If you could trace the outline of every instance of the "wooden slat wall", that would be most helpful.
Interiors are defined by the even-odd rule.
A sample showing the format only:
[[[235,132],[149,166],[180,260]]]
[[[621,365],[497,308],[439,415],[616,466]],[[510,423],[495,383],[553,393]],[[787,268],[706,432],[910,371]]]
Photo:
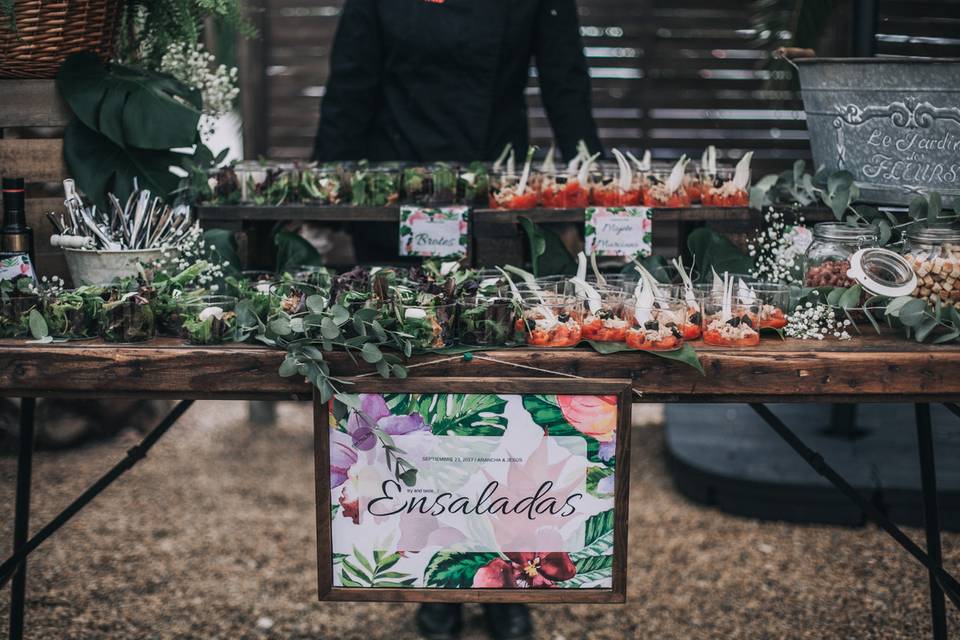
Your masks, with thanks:
[[[763,51],[757,49],[750,26],[749,3],[744,0],[579,0],[582,34],[592,76],[595,115],[604,144],[637,150],[650,148],[656,158],[667,160],[686,153],[697,158],[707,144],[715,144],[734,158],[747,149],[755,150],[757,170],[772,169],[809,154],[801,101],[789,82],[771,82],[770,71],[763,68]],[[328,66],[328,56],[342,0],[263,0],[265,9],[263,24],[265,112],[261,117],[267,128],[259,154],[277,158],[306,158],[311,153]],[[960,3],[955,0],[882,0],[878,42],[880,55],[960,55]],[[532,142],[548,145],[551,135],[532,70],[529,94]],[[783,0],[783,8],[788,11],[793,2]]]
[[[38,273],[47,276],[57,275],[69,281],[66,264],[61,250],[50,246],[51,225],[44,215],[49,211],[66,214],[59,184],[69,174],[63,159],[63,128],[70,119],[69,108],[58,98],[53,80],[8,80],[0,81],[3,99],[0,109],[0,176],[25,178],[27,185],[27,222],[34,230],[34,243]],[[50,198],[50,193],[59,194]]]

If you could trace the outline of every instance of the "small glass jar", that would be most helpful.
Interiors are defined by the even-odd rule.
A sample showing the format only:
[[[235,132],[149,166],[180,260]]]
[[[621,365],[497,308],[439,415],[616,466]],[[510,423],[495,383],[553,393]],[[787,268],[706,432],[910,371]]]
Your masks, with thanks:
[[[822,222],[815,225],[813,231],[814,237],[804,256],[804,287],[849,287],[856,283],[846,274],[850,266],[849,257],[858,250],[879,245],[879,232],[871,225],[854,225],[838,222]]]
[[[933,305],[939,300],[943,305],[950,304],[960,309],[960,229],[950,226],[936,226],[914,225],[907,232],[903,252],[917,276],[917,286],[912,294],[916,297],[926,299]]]
[[[49,335],[54,338],[75,339],[91,338],[97,336],[97,319],[103,299],[92,291],[79,289],[56,295],[46,296],[43,301],[43,315],[48,327]]]

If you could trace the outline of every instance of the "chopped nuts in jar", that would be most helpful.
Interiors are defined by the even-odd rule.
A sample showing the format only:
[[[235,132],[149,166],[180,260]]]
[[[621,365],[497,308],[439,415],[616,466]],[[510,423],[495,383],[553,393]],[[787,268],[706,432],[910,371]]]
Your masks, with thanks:
[[[841,287],[846,288],[856,284],[847,275],[850,265],[849,260],[828,260],[816,266],[810,267],[806,273],[804,283],[805,287]]]

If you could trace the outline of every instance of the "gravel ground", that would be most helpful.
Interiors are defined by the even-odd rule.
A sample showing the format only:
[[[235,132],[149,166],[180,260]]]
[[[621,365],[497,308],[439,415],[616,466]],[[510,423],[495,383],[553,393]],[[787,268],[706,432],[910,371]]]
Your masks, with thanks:
[[[206,402],[195,405],[143,462],[47,542],[31,561],[28,586],[28,638],[305,638],[406,640],[418,637],[412,627],[413,605],[317,603],[312,437],[307,405],[280,406],[280,427],[268,428],[248,426],[244,403]],[[921,638],[929,635],[926,576],[920,566],[876,528],[853,529],[754,522],[688,503],[672,489],[661,459],[662,431],[657,425],[635,428],[631,487],[629,592],[627,605],[534,606],[537,640],[649,638],[666,639],[737,638]],[[35,459],[34,526],[46,521],[118,458],[138,437],[127,431],[115,440],[64,453],[38,453]],[[0,547],[10,548],[15,458],[0,458]],[[468,606],[466,639],[484,638],[480,607]],[[960,566],[960,534],[945,536],[947,563]],[[5,628],[9,607],[5,590],[0,598],[0,614]],[[960,616],[952,610],[951,627],[960,630]]]

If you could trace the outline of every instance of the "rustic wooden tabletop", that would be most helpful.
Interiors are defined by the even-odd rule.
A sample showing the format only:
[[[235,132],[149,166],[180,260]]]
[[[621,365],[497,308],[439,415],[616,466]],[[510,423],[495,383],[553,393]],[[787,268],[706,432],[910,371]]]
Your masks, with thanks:
[[[653,402],[856,402],[912,401],[931,402],[960,400],[960,346],[926,346],[895,336],[864,335],[848,341],[809,341],[766,339],[757,347],[740,349],[710,347],[694,342],[705,375],[687,365],[639,351],[602,355],[585,348],[555,350],[519,348],[478,351],[470,361],[459,355],[423,354],[411,358],[410,379],[422,379],[550,377],[545,371],[592,379],[630,379],[643,399]],[[126,345],[106,344],[98,340],[43,344],[20,340],[0,340],[0,396],[110,396],[241,399],[310,399],[310,384],[297,377],[281,378],[277,372],[285,351],[247,344],[201,347],[189,346],[176,339],[159,338],[146,343]],[[362,361],[358,364],[342,352],[327,354],[333,375],[349,377],[374,371]],[[359,379],[358,391],[384,384],[375,374]],[[390,390],[403,390],[406,380],[391,380]]]

